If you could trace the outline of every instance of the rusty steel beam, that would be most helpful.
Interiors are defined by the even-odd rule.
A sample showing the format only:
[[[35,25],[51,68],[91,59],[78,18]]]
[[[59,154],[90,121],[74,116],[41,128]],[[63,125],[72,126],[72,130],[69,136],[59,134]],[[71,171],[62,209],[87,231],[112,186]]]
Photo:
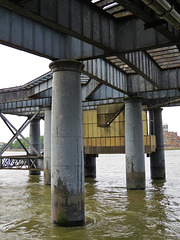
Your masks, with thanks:
[[[86,75],[89,76],[89,77],[94,79],[101,83],[106,85],[112,87],[112,88],[124,93],[127,94],[127,75],[121,71],[120,70],[120,69],[109,63],[109,62],[102,59],[97,59],[93,60],[83,61],[84,67],[85,68],[81,71]]]
[[[24,4],[23,7],[8,0],[0,0],[0,14],[2,18],[0,22],[0,42],[4,44],[30,52],[38,55],[47,57],[51,59],[67,58],[80,59],[85,59],[100,56],[109,55],[143,49],[147,49],[157,46],[165,46],[163,45],[179,42],[178,38],[168,39],[152,29],[144,31],[144,22],[134,17],[123,21],[117,21],[112,17],[88,1],[76,0],[65,0],[57,1],[57,5],[55,5],[55,1],[49,1],[45,0]]]
[[[137,74],[141,76],[145,79],[150,83],[152,84],[155,89],[160,89],[161,87],[160,83],[161,77],[161,70],[160,68],[152,58],[145,52],[144,52],[140,51],[142,52],[128,53],[127,54],[118,56],[121,60],[134,70]]]

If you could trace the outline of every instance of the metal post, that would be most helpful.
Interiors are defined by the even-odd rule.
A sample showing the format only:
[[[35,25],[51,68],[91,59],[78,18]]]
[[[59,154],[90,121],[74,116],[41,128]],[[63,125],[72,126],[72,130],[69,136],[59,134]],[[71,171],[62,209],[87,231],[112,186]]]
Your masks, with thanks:
[[[50,106],[49,108],[45,108],[44,115],[44,122],[45,120],[44,127],[44,184],[46,185],[50,185],[51,183],[51,111]]]
[[[40,119],[33,119],[33,120],[30,124],[29,135],[29,139],[31,145],[30,146],[29,147],[29,153],[33,155],[33,154],[37,154],[33,151],[35,150],[31,147],[32,144],[32,146],[36,148],[40,154],[41,149],[40,136]],[[29,173],[31,175],[40,175],[40,171],[34,170],[30,170]],[[37,161],[37,167],[39,167],[40,168],[38,160]]]
[[[156,137],[156,152],[152,152],[150,155],[151,171],[151,178],[154,179],[160,179],[165,180],[165,163],[164,144],[163,130],[162,117],[162,108],[156,108],[158,109],[151,110],[150,113],[150,120],[154,119],[154,130]],[[149,130],[152,132],[152,129]]]
[[[85,154],[84,158],[85,174],[85,178],[96,178],[96,159],[97,155],[95,154]]]
[[[144,189],[145,187],[145,173],[144,152],[144,141],[143,130],[142,113],[141,98],[139,97],[132,97],[130,98],[125,98],[125,142],[126,164],[126,175],[127,189]]]
[[[83,144],[82,121],[82,113],[81,90],[80,73],[83,67],[82,63],[72,60],[61,60],[50,63],[50,67],[53,73],[52,94],[52,123],[51,134],[52,138],[51,153],[51,197],[52,201],[51,205],[52,215],[52,222],[64,226],[73,226],[82,225],[84,222],[84,165]]]

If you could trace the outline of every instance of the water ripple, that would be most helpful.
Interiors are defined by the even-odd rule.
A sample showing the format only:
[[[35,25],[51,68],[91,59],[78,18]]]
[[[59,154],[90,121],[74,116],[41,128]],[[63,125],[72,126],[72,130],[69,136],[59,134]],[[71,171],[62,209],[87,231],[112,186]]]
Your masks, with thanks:
[[[180,151],[173,151],[173,157],[169,150],[166,154],[166,166],[167,176],[166,181],[162,182],[151,181],[149,169],[149,159],[146,159],[146,190],[138,191],[127,191],[125,177],[125,159],[124,155],[101,155],[97,160],[97,176],[96,180],[86,180],[85,185],[86,225],[76,228],[62,228],[51,224],[51,201],[50,197],[51,191],[49,186],[44,186],[43,181],[43,175],[39,176],[29,176],[27,171],[0,171],[0,186],[1,190],[0,199],[1,208],[0,215],[0,239],[6,240],[37,239],[50,240],[48,239],[76,240],[109,240],[113,239],[152,240],[180,239],[180,178],[179,174],[180,170],[180,166],[179,161]]]

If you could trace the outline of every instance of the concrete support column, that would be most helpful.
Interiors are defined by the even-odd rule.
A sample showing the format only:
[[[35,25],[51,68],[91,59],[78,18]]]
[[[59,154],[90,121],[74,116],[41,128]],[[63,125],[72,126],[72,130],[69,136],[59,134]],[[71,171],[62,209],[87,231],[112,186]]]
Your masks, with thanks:
[[[41,151],[40,134],[40,119],[35,119],[30,123],[29,134],[29,141],[33,146],[34,147],[40,152]],[[30,170],[29,173],[31,175],[40,175],[40,171],[34,170]],[[37,155],[36,154],[30,145],[29,149],[29,153],[33,155],[33,154]],[[39,167],[41,167],[38,160],[36,162],[36,166]]]
[[[164,180],[165,178],[165,163],[164,144],[163,130],[162,117],[162,108],[157,108],[159,109],[150,110],[149,114],[150,116],[150,123],[151,121],[150,129],[151,135],[153,132],[156,136],[156,152],[151,153],[150,156],[151,175],[151,178],[154,179],[160,179]]]
[[[132,97],[130,98],[125,98],[125,142],[126,164],[126,177],[127,189],[144,189],[145,187],[145,173],[144,152],[144,136],[143,132],[142,111],[141,98],[139,97]]]
[[[95,154],[85,154],[84,158],[85,174],[85,178],[96,178],[96,159],[97,155]]]
[[[83,67],[82,62],[71,60],[58,60],[50,64],[53,73],[52,94],[52,123],[51,134],[52,138],[51,153],[51,196],[52,202],[51,204],[52,222],[64,226],[76,226],[84,224],[84,156],[83,151],[82,112],[81,89],[80,73]]]
[[[50,185],[51,183],[51,108],[46,107],[44,111],[44,144],[44,184],[46,185]]]

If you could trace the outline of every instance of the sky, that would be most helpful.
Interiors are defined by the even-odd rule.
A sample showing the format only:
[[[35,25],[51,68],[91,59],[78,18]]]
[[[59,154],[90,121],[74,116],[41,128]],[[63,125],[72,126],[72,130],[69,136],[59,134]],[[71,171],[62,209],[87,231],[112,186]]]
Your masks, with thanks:
[[[5,88],[19,86],[24,84],[40,76],[49,71],[50,71],[49,66],[50,60],[45,58],[39,57],[35,55],[1,45],[0,46],[0,89]],[[12,135],[12,134],[3,121],[0,118],[0,142],[8,142]],[[26,117],[22,117],[11,115],[5,115],[8,120],[18,129],[22,125],[26,119]],[[29,134],[29,126],[22,133],[26,138]],[[41,136],[44,132],[44,127],[43,120],[41,120]]]
[[[45,58],[39,57],[35,55],[1,45],[0,46],[0,89],[4,88],[17,86],[22,85],[36,78],[49,71],[50,71],[49,66],[50,60]],[[177,132],[180,137],[180,107],[169,107],[163,109],[162,114],[163,120],[163,124],[167,123],[170,131]],[[0,118],[0,142],[8,142],[12,135],[9,130]],[[21,126],[26,119],[25,117],[21,117],[10,115],[5,115],[12,123],[17,129]],[[29,127],[23,131],[23,134],[26,138],[29,134]],[[41,122],[41,135],[43,135],[44,129],[43,119]]]

